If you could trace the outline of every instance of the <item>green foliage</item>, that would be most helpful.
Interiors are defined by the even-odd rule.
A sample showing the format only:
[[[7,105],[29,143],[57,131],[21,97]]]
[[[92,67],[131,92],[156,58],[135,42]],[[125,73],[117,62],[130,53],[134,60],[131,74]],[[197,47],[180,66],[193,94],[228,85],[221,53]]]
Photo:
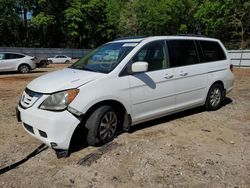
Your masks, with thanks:
[[[55,21],[55,17],[52,15],[47,15],[43,12],[40,12],[40,13],[33,18],[32,17],[32,22],[34,25],[41,26],[46,26],[54,23]]]
[[[198,32],[204,35],[212,37],[217,37],[223,41],[236,40],[241,41],[241,47],[245,47],[245,40],[249,38],[250,26],[250,0],[7,0],[0,0],[0,34],[2,39],[0,42],[0,46],[18,46],[18,45],[38,47],[62,47],[85,48],[92,48],[96,46],[120,36],[137,35],[167,35],[183,33],[189,33],[193,34]],[[28,13],[32,15],[31,19],[27,17]]]
[[[14,0],[7,0],[9,1],[4,0],[0,0],[0,39],[1,37],[0,44],[2,46],[14,46],[18,44],[19,34],[18,32],[17,32],[21,23],[21,21],[18,14],[17,13],[17,8],[16,1]]]

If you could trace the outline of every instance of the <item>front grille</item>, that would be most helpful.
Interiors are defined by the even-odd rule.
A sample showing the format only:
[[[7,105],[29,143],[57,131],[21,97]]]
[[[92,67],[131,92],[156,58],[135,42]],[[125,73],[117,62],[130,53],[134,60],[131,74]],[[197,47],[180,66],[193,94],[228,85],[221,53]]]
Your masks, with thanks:
[[[26,130],[27,130],[33,134],[34,134],[34,130],[33,127],[25,123],[23,123],[24,126]]]
[[[20,105],[24,108],[28,108],[32,106],[42,95],[41,93],[36,92],[32,91],[27,88],[26,88],[22,95],[21,99],[20,100]]]

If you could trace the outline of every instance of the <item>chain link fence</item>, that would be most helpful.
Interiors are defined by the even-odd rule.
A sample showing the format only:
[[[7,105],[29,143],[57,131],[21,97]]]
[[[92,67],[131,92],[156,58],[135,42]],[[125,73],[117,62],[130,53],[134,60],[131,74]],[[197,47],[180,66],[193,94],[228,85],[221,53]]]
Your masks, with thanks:
[[[233,65],[237,67],[250,67],[250,50],[228,50],[229,58],[230,56]]]
[[[37,57],[41,59],[45,59],[49,57],[53,57],[56,55],[66,55],[74,59],[78,59],[86,55],[90,50],[91,49],[77,49],[57,48],[27,48],[9,47],[0,47],[0,52],[13,52],[26,54],[28,55]],[[233,65],[240,67],[250,67],[250,50],[228,50],[229,55],[231,59]]]

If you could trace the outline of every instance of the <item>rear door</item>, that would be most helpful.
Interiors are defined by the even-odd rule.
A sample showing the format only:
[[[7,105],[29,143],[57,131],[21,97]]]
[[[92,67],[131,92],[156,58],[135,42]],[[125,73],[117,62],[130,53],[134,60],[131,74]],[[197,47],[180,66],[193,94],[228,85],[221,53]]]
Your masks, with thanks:
[[[6,71],[8,66],[6,63],[5,58],[5,53],[0,53],[0,71]]]
[[[24,55],[12,53],[6,53],[5,56],[5,67],[7,71],[12,71],[16,70],[21,60],[21,58],[25,57]]]
[[[1,57],[0,56],[1,61],[0,59],[1,64],[0,66],[0,70],[5,71],[11,71],[16,70],[16,66],[19,60],[19,58],[23,57],[22,56],[18,54],[7,53],[3,53],[0,55]]]
[[[168,69],[168,60],[166,52],[166,45],[165,41],[156,41],[145,45],[132,59],[132,62],[143,61],[148,63],[148,71],[144,73],[140,73],[129,75],[130,88],[132,113],[132,118],[134,123],[138,123],[138,122],[153,118],[174,110],[175,100],[175,83],[173,82],[174,76],[173,69]]]
[[[206,65],[200,62],[202,57],[199,57],[198,48],[197,50],[196,44],[194,40],[179,40],[173,39],[175,40],[168,40],[168,45],[170,60],[170,67],[174,69],[175,75],[176,81],[175,79],[176,99],[176,109],[182,109],[189,108],[193,106],[201,105],[204,101],[204,97],[207,85],[207,70]]]
[[[57,60],[58,63],[64,63],[66,61],[66,57],[62,55],[61,55],[59,56],[58,56],[56,60]]]

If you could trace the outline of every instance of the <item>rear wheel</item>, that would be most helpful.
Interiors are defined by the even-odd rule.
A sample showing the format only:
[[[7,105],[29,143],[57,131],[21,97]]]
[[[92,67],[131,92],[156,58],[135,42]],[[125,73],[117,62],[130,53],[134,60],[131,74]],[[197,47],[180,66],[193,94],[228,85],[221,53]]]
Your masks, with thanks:
[[[67,64],[71,62],[68,60],[65,61],[66,65]]]
[[[43,59],[40,63],[42,68],[46,68],[47,66],[47,62],[44,60]]]
[[[30,71],[30,67],[29,66],[25,64],[21,64],[18,69],[18,73],[19,72],[23,74],[28,73]]]
[[[222,85],[217,83],[215,84],[213,84],[209,90],[206,101],[205,105],[206,109],[211,111],[219,109],[221,106],[223,98],[223,92]]]
[[[117,131],[118,125],[118,116],[115,110],[110,106],[101,106],[92,113],[88,119],[86,123],[86,127],[88,128],[87,141],[89,145],[95,146],[102,145],[112,140],[115,136]]]

